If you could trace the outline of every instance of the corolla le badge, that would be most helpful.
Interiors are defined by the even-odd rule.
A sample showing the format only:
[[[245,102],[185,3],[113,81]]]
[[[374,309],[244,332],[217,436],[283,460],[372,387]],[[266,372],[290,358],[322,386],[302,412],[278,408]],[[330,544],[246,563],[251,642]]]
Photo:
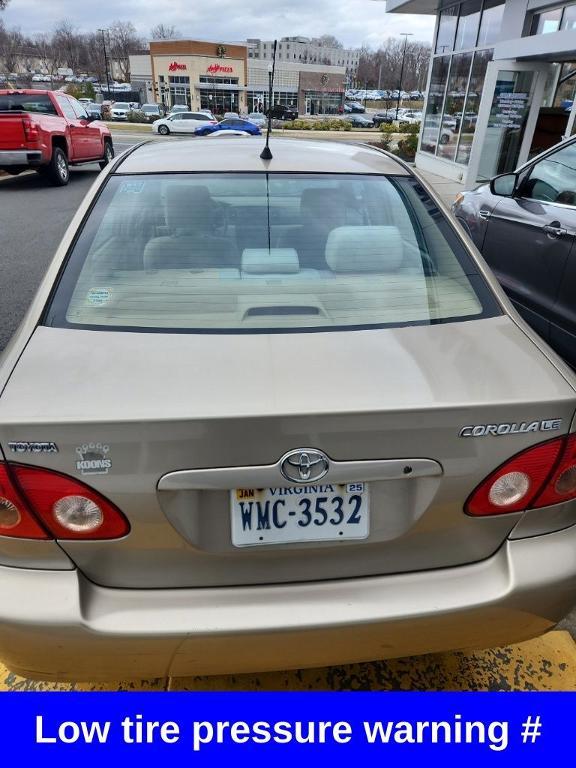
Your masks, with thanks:
[[[327,456],[320,451],[312,449],[298,449],[288,453],[280,460],[280,470],[285,479],[298,483],[312,483],[318,481],[326,475],[329,469],[329,460]]]
[[[550,419],[546,420],[529,422],[474,425],[464,426],[459,433],[459,437],[482,437],[491,435],[496,436],[519,434],[523,434],[533,432],[543,432],[560,430],[562,426],[562,419]]]

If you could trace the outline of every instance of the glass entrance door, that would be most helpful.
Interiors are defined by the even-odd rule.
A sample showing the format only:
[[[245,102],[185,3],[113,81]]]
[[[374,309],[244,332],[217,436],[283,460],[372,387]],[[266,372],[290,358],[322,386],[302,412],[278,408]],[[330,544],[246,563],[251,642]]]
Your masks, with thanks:
[[[477,181],[485,181],[496,175],[512,171],[527,160],[538,115],[542,102],[547,78],[553,65],[544,63],[505,61],[493,61],[488,66],[467,179],[467,186],[473,187]]]

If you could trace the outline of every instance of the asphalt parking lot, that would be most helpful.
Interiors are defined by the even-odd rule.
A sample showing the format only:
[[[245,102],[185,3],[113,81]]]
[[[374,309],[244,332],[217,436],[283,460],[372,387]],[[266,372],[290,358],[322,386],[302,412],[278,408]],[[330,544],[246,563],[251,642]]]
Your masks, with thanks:
[[[418,660],[400,660],[322,670],[230,678],[156,681],[136,685],[119,683],[111,687],[169,688],[173,690],[233,688],[256,689],[276,688],[401,689],[474,690],[531,689],[576,690],[576,647],[566,633],[553,633],[545,638],[504,649],[426,657]],[[0,351],[5,347],[24,314],[70,220],[98,174],[98,165],[71,169],[71,182],[66,188],[53,188],[35,173],[0,180]],[[0,663],[0,688],[25,689],[38,686],[11,674]],[[140,136],[124,131],[114,137],[117,154],[142,140]],[[563,625],[576,638],[576,610]]]

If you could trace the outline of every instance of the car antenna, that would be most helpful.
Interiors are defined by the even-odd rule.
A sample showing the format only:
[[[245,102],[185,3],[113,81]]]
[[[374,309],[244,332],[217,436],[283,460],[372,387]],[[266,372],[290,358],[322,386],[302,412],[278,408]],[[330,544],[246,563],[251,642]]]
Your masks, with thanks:
[[[269,146],[269,142],[271,133],[273,109],[272,110],[273,91],[273,87],[275,72],[277,45],[277,40],[274,40],[273,53],[272,61],[269,70],[269,84],[268,107],[268,121],[266,139],[266,143],[259,157],[264,160],[271,160],[273,157]]]

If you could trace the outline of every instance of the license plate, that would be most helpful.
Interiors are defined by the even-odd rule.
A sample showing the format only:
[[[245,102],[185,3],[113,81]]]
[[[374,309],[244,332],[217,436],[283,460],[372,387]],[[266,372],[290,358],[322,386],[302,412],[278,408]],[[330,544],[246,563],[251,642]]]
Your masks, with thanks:
[[[231,491],[231,514],[232,544],[237,547],[317,541],[335,541],[367,538],[369,534],[369,489],[366,483],[299,486],[289,488],[239,489]]]

